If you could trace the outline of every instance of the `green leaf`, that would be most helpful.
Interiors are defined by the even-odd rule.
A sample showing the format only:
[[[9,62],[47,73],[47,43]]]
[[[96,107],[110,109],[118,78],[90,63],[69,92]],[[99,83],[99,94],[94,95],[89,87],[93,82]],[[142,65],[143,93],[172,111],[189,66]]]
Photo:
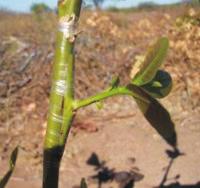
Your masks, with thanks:
[[[81,180],[81,183],[80,188],[88,188],[88,187],[84,178]]]
[[[111,82],[111,88],[109,89],[113,90],[111,89],[118,87],[120,82],[120,80],[118,76],[117,76],[113,78]]]
[[[103,101],[100,101],[95,103],[98,110],[101,110],[104,106],[104,105]]]
[[[130,90],[134,93],[135,93],[141,96],[141,98],[142,98],[146,99],[144,100],[137,98],[135,98],[137,104],[145,117],[151,125],[167,143],[174,147],[176,147],[177,143],[177,138],[175,128],[175,126],[172,120],[171,119],[170,115],[166,109],[155,99],[148,94],[139,87],[132,84],[130,84],[126,87]]]
[[[143,90],[147,92],[150,95],[155,98],[163,98],[167,96],[170,92],[172,88],[172,79],[170,75],[167,72],[159,70],[156,74],[156,75],[152,81],[145,85],[141,86]]]
[[[144,85],[150,82],[155,76],[157,71],[161,65],[167,53],[169,42],[167,38],[166,37],[162,37],[151,47],[149,49],[146,54],[144,62],[142,64],[140,69],[132,80],[132,83],[138,86]]]
[[[9,169],[8,171],[0,181],[0,188],[4,188],[8,182],[12,174],[13,173],[17,158],[18,152],[18,147],[17,147],[12,151],[11,156],[9,162]]]

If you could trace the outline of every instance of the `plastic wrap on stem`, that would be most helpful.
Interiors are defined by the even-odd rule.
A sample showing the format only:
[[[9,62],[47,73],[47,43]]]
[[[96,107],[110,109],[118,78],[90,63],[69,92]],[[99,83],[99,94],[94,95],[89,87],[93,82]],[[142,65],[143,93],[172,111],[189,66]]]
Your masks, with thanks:
[[[67,64],[61,61],[61,63],[59,65],[55,66],[55,71],[53,77],[51,92],[50,102],[50,106],[48,118],[47,138],[46,142],[48,143],[49,147],[55,145],[59,145],[62,135],[62,131],[61,133],[63,122],[65,122],[63,114],[64,109],[64,105],[65,95],[67,91],[68,87],[67,80],[67,73],[68,69]],[[61,49],[60,49],[61,51],[63,50]]]
[[[62,32],[65,38],[69,39],[70,38],[74,38],[74,35],[76,35],[77,25],[77,20],[75,14],[73,14],[69,17],[70,16],[61,17],[59,21],[59,27],[58,27],[60,32]]]

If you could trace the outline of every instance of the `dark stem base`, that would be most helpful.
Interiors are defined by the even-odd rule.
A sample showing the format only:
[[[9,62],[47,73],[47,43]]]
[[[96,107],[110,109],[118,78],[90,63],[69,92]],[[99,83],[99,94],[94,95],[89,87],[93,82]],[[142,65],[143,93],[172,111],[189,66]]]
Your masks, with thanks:
[[[63,147],[55,147],[51,149],[48,149],[44,150],[43,165],[43,188],[58,188],[59,174],[60,161],[61,161],[63,153]]]

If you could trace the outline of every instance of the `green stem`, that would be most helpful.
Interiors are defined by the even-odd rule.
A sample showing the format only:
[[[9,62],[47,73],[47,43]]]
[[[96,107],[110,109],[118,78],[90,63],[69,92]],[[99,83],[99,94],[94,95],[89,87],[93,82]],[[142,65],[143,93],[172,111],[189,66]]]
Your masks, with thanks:
[[[89,105],[93,103],[95,103],[110,97],[117,95],[128,95],[141,100],[147,102],[145,98],[144,98],[136,92],[138,91],[136,90],[130,90],[129,88],[125,87],[116,87],[116,88],[104,90],[104,91],[88,98],[82,100],[74,101],[73,106],[74,110],[78,110],[78,109]]]
[[[59,0],[58,6],[59,30],[57,34],[56,48],[55,59],[53,67],[53,73],[52,88],[50,98],[50,105],[47,128],[45,139],[44,150],[43,173],[43,188],[57,188],[58,186],[59,173],[60,161],[61,161],[65,145],[74,115],[72,106],[74,98],[74,57],[75,29],[76,23],[79,17],[82,1],[83,0]]]

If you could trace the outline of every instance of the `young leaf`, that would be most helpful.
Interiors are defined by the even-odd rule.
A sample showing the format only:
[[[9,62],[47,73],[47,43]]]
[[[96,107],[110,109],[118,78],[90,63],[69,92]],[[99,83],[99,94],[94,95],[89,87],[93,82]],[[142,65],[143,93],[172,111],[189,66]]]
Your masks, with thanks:
[[[8,182],[12,174],[16,163],[18,152],[18,147],[17,147],[12,151],[11,156],[9,162],[9,169],[7,173],[6,173],[2,179],[0,179],[0,188],[4,188]]]
[[[138,86],[144,85],[150,82],[155,76],[158,69],[161,65],[167,53],[168,48],[169,44],[168,40],[166,37],[162,37],[151,47],[149,49],[147,53],[144,61],[141,66],[140,70],[138,72],[132,80],[132,83]]]
[[[151,125],[162,137],[167,143],[174,147],[176,147],[177,141],[176,133],[174,124],[168,112],[159,102],[144,91],[139,87],[131,84],[130,84],[126,87],[133,92],[138,94],[143,98],[146,100],[141,100],[137,98],[135,98],[137,104],[145,117]]]
[[[120,80],[118,76],[116,77],[114,77],[111,82],[111,88],[109,89],[111,89],[115,88],[119,86]]]
[[[88,188],[86,182],[84,178],[81,180],[81,183],[80,188]]]
[[[152,81],[147,84],[146,84],[143,86],[140,87],[150,95],[155,98],[163,98],[167,96],[170,92],[172,88],[172,79],[170,75],[167,72],[159,70],[156,74],[156,75]]]
[[[100,102],[96,102],[96,106],[98,110],[101,110],[104,106],[104,105],[103,101],[98,101]]]

